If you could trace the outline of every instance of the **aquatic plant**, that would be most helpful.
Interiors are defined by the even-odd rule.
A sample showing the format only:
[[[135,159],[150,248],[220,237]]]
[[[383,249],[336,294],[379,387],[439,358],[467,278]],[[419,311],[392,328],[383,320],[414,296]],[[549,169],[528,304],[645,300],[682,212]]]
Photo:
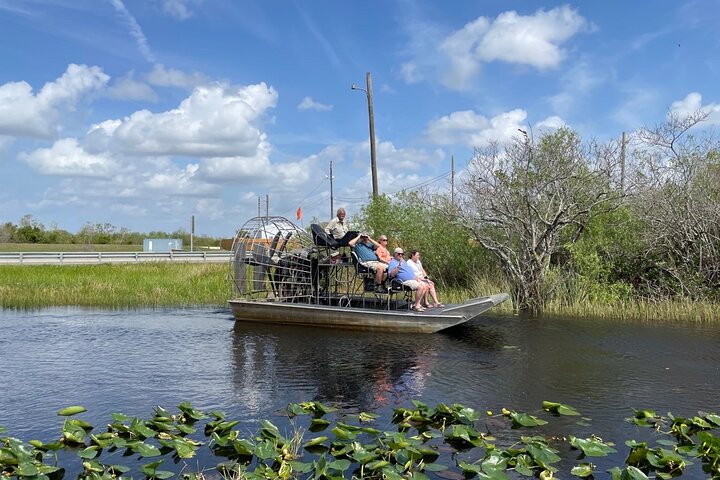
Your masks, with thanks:
[[[541,411],[529,413],[503,409],[499,415],[485,414],[460,404],[430,406],[414,400],[411,407],[397,407],[383,428],[381,416],[372,412],[343,413],[319,402],[291,403],[286,410],[287,432],[268,420],[261,420],[255,435],[241,436],[238,420],[230,420],[220,411],[204,413],[185,401],[174,414],[159,405],[151,418],[141,419],[114,412],[105,432],[94,432],[94,426],[76,416],[86,411],[82,406],[68,406],[57,413],[64,418],[60,439],[47,443],[37,440],[26,442],[10,436],[0,437],[0,472],[3,477],[27,480],[61,480],[72,467],[80,480],[129,478],[134,473],[149,479],[165,480],[172,477],[193,480],[219,476],[225,479],[290,479],[337,480],[347,478],[424,480],[432,477],[495,480],[535,476],[541,479],[556,478],[562,460],[560,448],[578,455],[568,470],[574,477],[591,478],[600,473],[590,460],[619,453],[615,444],[595,435],[584,438],[551,434],[541,428],[549,423],[539,416],[587,419],[570,406],[555,402],[544,402]],[[691,418],[658,415],[652,410],[637,410],[626,420],[636,425],[654,429],[654,442],[626,440],[629,451],[623,465],[606,469],[611,480],[659,478],[667,479],[689,473],[696,479],[700,469],[711,478],[720,477],[720,415],[700,412]],[[219,463],[202,465],[196,457],[201,448],[208,448]],[[166,466],[168,458],[183,467]],[[63,462],[79,462],[81,466],[59,465]],[[60,459],[58,452],[70,453]]]

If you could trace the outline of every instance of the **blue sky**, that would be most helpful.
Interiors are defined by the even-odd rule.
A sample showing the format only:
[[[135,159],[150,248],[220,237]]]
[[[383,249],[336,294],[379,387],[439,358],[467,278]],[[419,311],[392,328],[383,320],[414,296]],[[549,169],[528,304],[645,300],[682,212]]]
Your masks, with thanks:
[[[351,216],[367,201],[371,188],[366,94],[349,88],[354,83],[364,87],[366,71],[372,73],[380,192],[390,194],[413,188],[448,189],[451,156],[459,173],[471,158],[474,147],[511,138],[520,128],[538,133],[566,124],[587,139],[607,139],[662,121],[669,111],[690,112],[701,108],[711,112],[707,125],[720,124],[720,4],[717,0],[679,1],[591,1],[575,3],[459,0],[372,0],[361,2],[334,0],[0,0],[0,222],[17,222],[27,213],[48,227],[54,226],[76,232],[86,223],[109,223],[135,231],[190,229],[190,216],[195,215],[197,235],[229,236],[258,210],[258,198],[270,197],[270,213],[294,219],[298,206],[303,208],[303,221],[330,219],[329,163],[333,162],[334,207],[345,206]]]

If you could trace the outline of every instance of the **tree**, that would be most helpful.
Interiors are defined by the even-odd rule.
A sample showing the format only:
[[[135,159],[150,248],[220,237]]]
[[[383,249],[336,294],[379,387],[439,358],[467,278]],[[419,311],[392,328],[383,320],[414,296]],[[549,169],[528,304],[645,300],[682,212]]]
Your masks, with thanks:
[[[12,242],[15,237],[17,227],[10,222],[7,222],[0,226],[0,243],[8,243]]]
[[[564,243],[576,241],[587,222],[597,215],[616,209],[624,195],[612,180],[618,166],[617,147],[593,145],[584,148],[578,135],[567,128],[543,135],[537,143],[527,134],[502,146],[496,143],[482,149],[476,147],[474,156],[469,165],[467,175],[460,185],[456,219],[469,230],[476,241],[497,257],[512,287],[512,296],[516,309],[537,313],[541,311],[553,287],[546,282],[551,266],[551,260]]]
[[[716,295],[720,282],[720,144],[711,134],[699,131],[699,127],[708,117],[708,112],[698,111],[688,115],[669,114],[665,122],[650,128],[641,129],[637,135],[637,147],[634,153],[636,164],[635,172],[638,194],[633,206],[645,223],[644,237],[647,257],[655,259],[655,263],[642,273],[645,286],[654,297],[685,296],[698,299]]]
[[[44,226],[31,215],[27,214],[20,219],[20,224],[15,233],[15,241],[19,243],[42,243],[44,240]]]
[[[392,197],[382,195],[370,200],[353,221],[360,227],[369,231],[375,236],[382,234],[388,235],[390,241],[388,247],[401,246],[407,251],[416,250],[421,251],[423,264],[438,283],[462,286],[470,286],[476,275],[487,270],[488,260],[480,246],[470,241],[467,230],[456,224],[444,214],[444,210],[438,206],[444,204],[444,197],[437,195],[428,195],[412,192],[398,194]]]

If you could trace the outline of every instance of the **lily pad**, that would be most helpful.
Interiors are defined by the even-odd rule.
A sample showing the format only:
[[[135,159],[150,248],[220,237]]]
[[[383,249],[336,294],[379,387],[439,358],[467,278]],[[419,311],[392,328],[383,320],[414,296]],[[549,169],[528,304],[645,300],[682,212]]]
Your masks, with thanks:
[[[88,410],[85,407],[81,406],[70,406],[61,410],[56,413],[60,416],[70,416],[85,412]]]
[[[552,413],[561,415],[574,416],[580,416],[580,414],[574,407],[560,403],[547,401],[543,401],[543,409]]]
[[[523,427],[533,427],[547,424],[548,422],[532,415],[524,413],[511,412],[510,417],[512,419],[514,428]]]
[[[616,453],[617,451],[608,444],[597,438],[587,438],[583,439],[571,436],[570,441],[571,446],[577,449],[582,449],[584,456],[603,457],[611,453]]]

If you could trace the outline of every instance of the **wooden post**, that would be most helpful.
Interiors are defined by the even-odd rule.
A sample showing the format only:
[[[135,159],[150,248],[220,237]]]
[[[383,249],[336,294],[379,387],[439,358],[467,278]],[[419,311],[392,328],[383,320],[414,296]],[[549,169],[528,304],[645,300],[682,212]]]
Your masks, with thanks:
[[[371,162],[372,185],[373,191],[373,199],[377,198],[378,194],[378,181],[377,177],[376,154],[375,140],[374,119],[373,97],[372,90],[372,84],[371,73],[367,71],[366,76],[367,95],[368,101],[369,123],[370,146]]]
[[[333,189],[333,163],[331,159],[330,162],[329,178],[330,182],[330,217],[328,218],[334,218],[335,214],[334,210]]]
[[[625,168],[626,136],[625,132],[622,132],[621,149],[621,162],[620,183],[621,193],[624,194],[625,192]]]
[[[454,194],[454,155],[452,155],[451,158],[451,205],[453,206],[455,205]]]

